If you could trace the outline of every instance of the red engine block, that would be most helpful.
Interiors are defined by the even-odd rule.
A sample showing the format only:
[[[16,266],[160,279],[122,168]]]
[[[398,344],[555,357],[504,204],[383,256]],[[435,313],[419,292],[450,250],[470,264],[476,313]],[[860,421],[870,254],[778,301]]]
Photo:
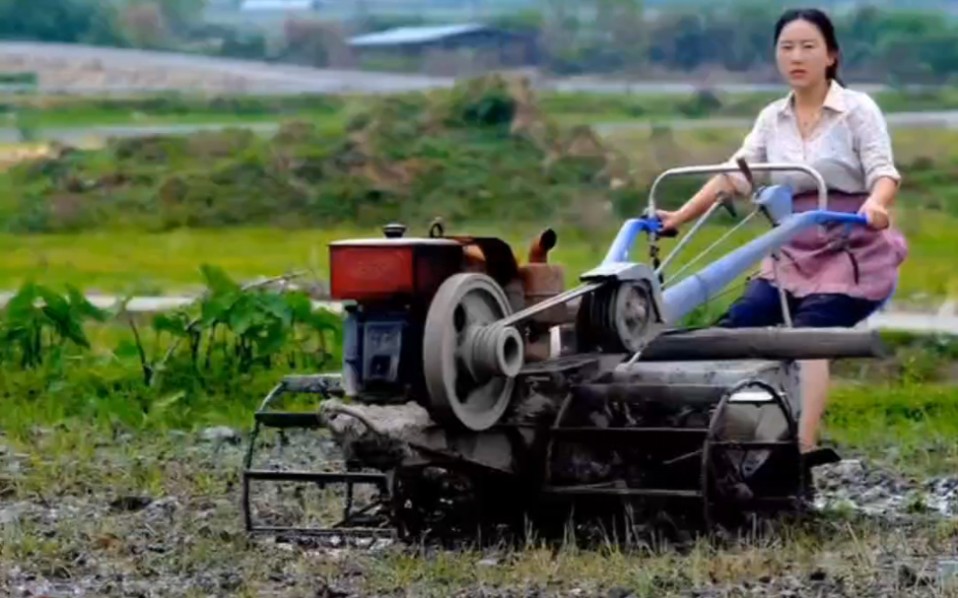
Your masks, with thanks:
[[[414,239],[392,238],[388,239],[368,239],[340,241],[330,244],[331,297],[336,300],[353,300],[361,303],[392,302],[431,298],[444,280],[463,269],[463,244],[451,239]]]

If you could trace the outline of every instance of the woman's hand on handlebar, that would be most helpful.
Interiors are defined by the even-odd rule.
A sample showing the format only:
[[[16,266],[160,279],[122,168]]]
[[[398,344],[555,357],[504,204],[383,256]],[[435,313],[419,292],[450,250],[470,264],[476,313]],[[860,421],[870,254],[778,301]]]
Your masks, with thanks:
[[[656,215],[660,220],[662,224],[662,233],[677,233],[679,227],[685,222],[678,211],[656,210]]]
[[[889,227],[890,223],[890,217],[887,209],[876,201],[868,200],[862,206],[859,213],[867,219],[869,227],[878,230],[882,230]]]

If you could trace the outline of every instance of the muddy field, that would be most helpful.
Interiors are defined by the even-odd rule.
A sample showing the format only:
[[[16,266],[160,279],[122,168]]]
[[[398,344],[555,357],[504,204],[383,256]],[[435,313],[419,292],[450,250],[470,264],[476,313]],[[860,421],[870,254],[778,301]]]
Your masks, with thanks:
[[[531,596],[937,596],[958,594],[958,477],[906,478],[854,458],[816,470],[819,512],[810,521],[766,524],[770,529],[713,541],[691,538],[681,545],[659,546],[642,541],[631,546],[556,544],[530,539],[525,546],[451,550],[428,546],[407,546],[389,539],[353,541],[338,537],[299,542],[269,537],[250,538],[243,532],[239,479],[246,434],[227,428],[210,428],[192,435],[173,431],[152,439],[123,436],[96,441],[81,429],[42,429],[26,442],[0,437],[0,591],[5,596]],[[306,493],[275,489],[254,494],[261,522],[305,514],[331,516],[332,502],[306,504]],[[296,465],[334,458],[328,440],[291,438],[269,454]]]

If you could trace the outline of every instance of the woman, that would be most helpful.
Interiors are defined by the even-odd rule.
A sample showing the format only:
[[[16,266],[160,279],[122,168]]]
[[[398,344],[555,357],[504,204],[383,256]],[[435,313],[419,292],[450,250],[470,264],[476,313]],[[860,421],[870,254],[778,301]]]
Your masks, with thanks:
[[[904,239],[890,224],[889,212],[902,179],[894,164],[890,139],[881,110],[867,94],[846,89],[838,79],[839,49],[832,23],[822,11],[811,9],[785,11],[775,27],[775,48],[778,69],[790,86],[792,92],[763,109],[733,160],[742,156],[747,162],[800,162],[815,168],[823,177],[829,190],[828,209],[864,214],[870,227],[853,227],[850,237],[843,237],[841,227],[825,232],[817,228],[802,233],[782,249],[775,280],[771,259],[764,260],[761,274],[719,322],[722,327],[774,326],[784,322],[776,280],[785,290],[794,327],[853,327],[873,313],[893,293],[900,265],[908,253]],[[799,433],[803,451],[807,453],[815,447],[818,426],[827,397],[829,374],[828,361],[802,362],[803,405]],[[672,230],[704,213],[720,191],[746,193],[749,185],[739,173],[715,176],[677,212],[658,212],[665,229]],[[789,185],[794,192],[796,212],[818,207],[815,179],[804,173],[773,173],[772,182]]]

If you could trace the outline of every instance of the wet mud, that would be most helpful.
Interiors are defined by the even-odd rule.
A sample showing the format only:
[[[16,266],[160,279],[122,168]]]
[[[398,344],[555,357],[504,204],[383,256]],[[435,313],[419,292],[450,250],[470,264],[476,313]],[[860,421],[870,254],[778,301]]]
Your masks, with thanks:
[[[445,549],[409,546],[392,539],[248,537],[242,525],[240,473],[245,449],[245,434],[228,428],[212,428],[194,435],[176,434],[155,453],[137,441],[104,443],[97,449],[94,462],[81,465],[71,455],[49,456],[0,442],[0,595],[13,597],[138,596],[503,596],[816,596],[958,596],[958,477],[910,478],[855,458],[815,469],[817,517],[840,523],[819,524],[820,534],[848,533],[848,544],[838,544],[838,553],[817,555],[810,561],[767,565],[741,575],[739,580],[702,583],[681,574],[683,555],[676,556],[677,569],[652,587],[613,583],[614,576],[599,574],[593,579],[524,580],[492,586],[470,582],[432,586],[422,578],[409,587],[392,587],[379,581],[387,568],[419,558],[424,569]],[[255,493],[256,515],[261,522],[334,521],[340,509],[333,496],[317,491],[266,486]],[[277,436],[258,463],[260,468],[340,466],[342,457],[329,437]],[[472,568],[476,576],[517,565],[514,551],[491,552]],[[775,563],[775,540],[766,536],[756,551]],[[144,482],[132,485],[117,471],[141,470]],[[83,479],[64,481],[82,466]],[[734,556],[745,548],[716,548]],[[634,565],[640,571],[646,557],[637,555]]]

